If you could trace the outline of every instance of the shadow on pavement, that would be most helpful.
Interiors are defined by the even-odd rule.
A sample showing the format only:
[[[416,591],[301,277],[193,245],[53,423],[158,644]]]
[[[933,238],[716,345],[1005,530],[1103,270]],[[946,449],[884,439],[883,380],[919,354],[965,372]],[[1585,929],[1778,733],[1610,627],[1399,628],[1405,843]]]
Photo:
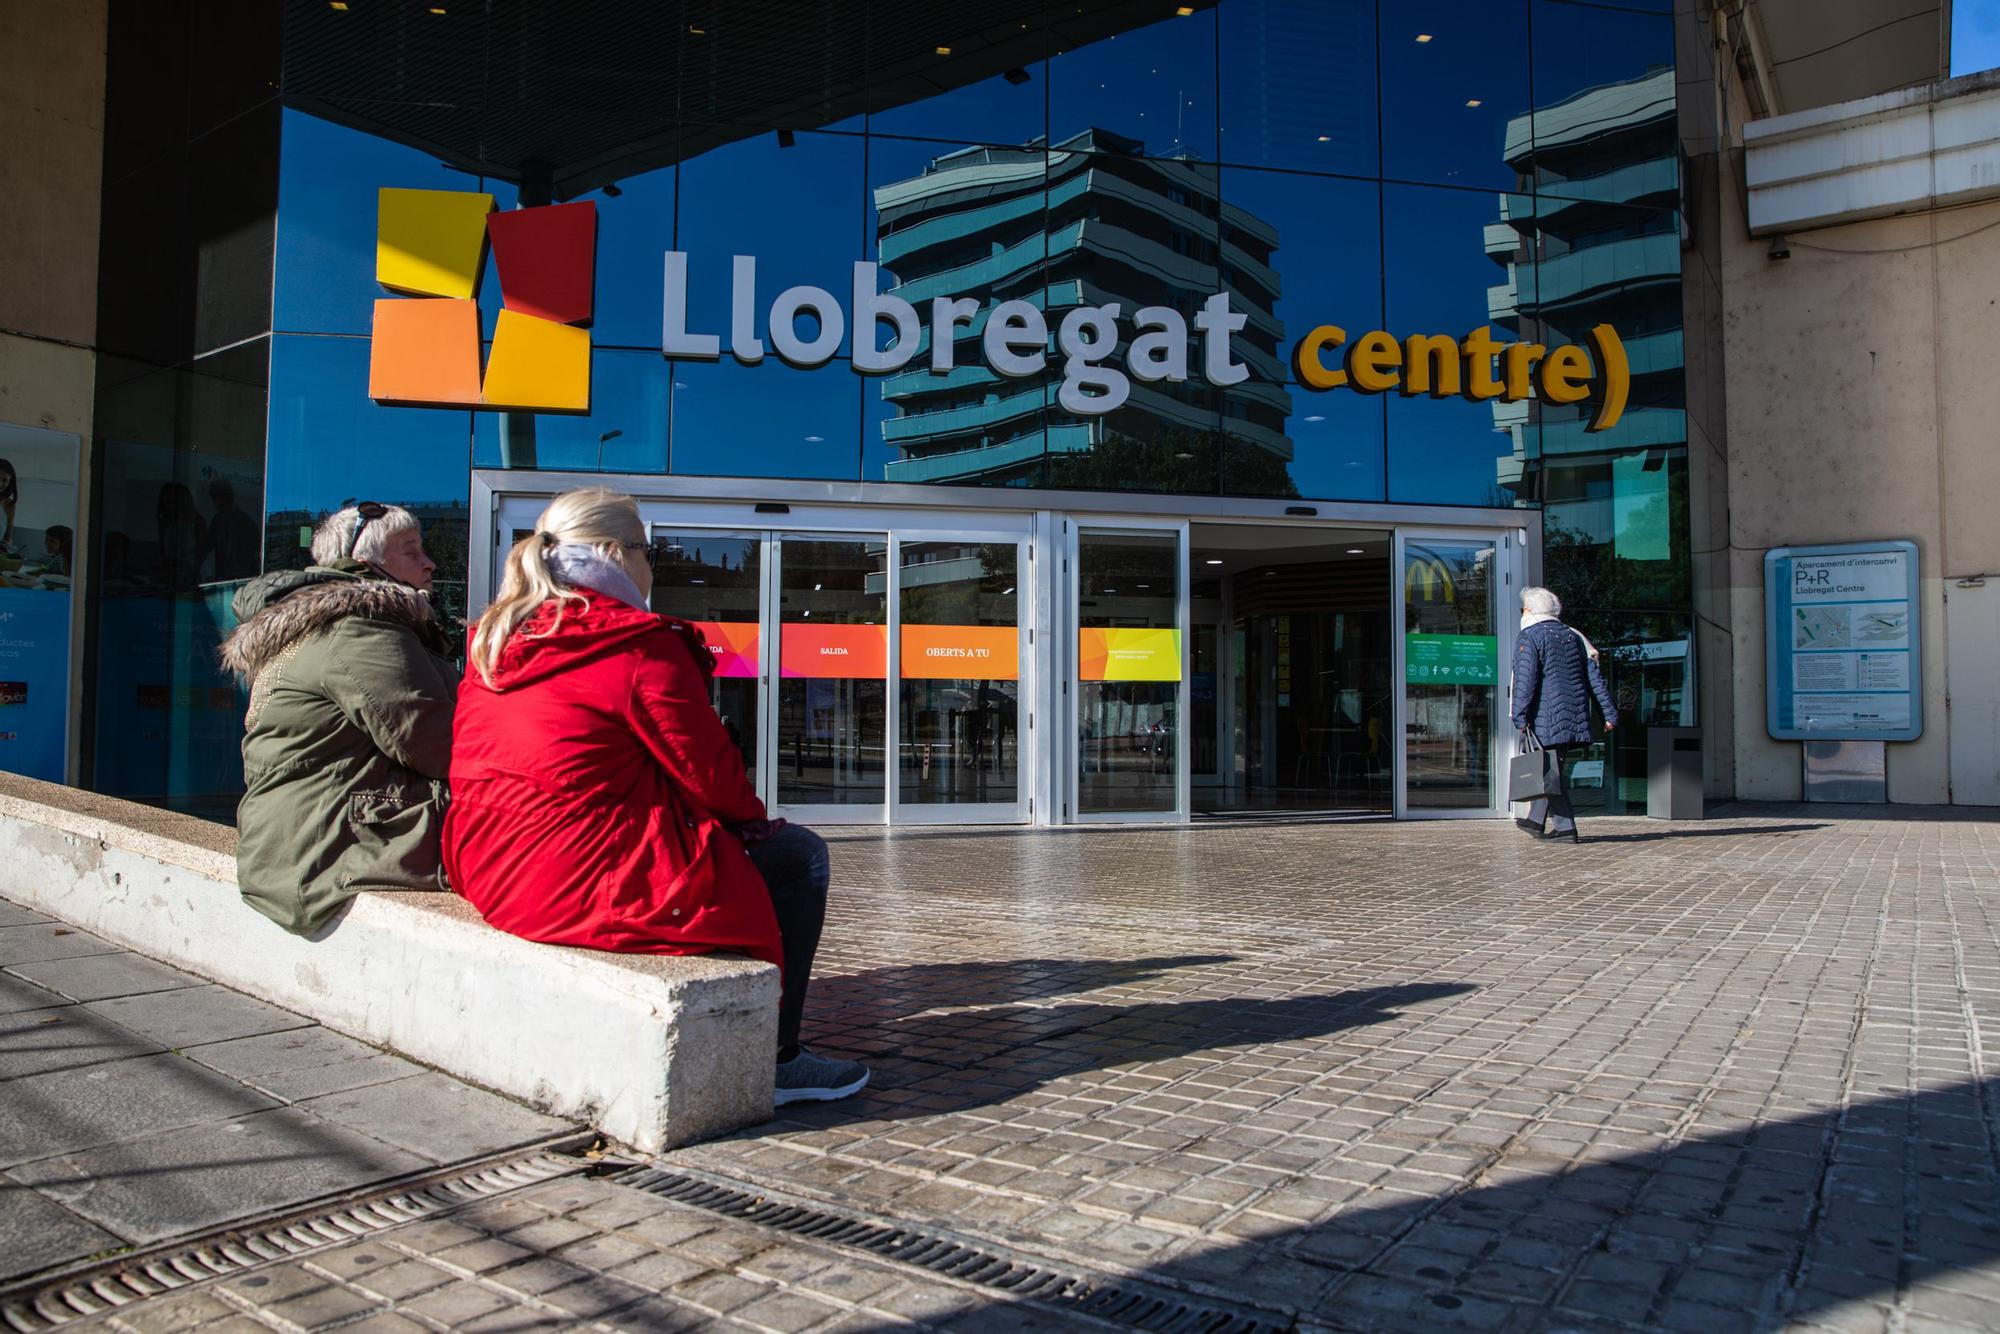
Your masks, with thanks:
[[[1153,981],[1173,971],[1235,962],[1237,955],[1205,954],[1121,960],[1020,959],[899,965],[814,979],[808,1004],[815,1026],[825,1039],[836,1044],[843,1033],[947,1006],[1017,1002]]]
[[[807,1038],[833,1052],[869,1060],[875,1078],[860,1096],[835,1104],[797,1104],[780,1110],[778,1121],[747,1133],[758,1136],[793,1126],[817,1127],[868,1119],[898,1119],[955,1112],[1006,1100],[1061,1077],[1137,1062],[1163,1061],[1224,1049],[1321,1038],[1395,1017],[1404,1007],[1472,992],[1470,983],[1404,985],[1273,999],[1231,998],[1118,1004],[1081,1002],[1044,1006],[1009,1004],[911,1016],[857,1031],[826,1031],[810,1024]]]
[[[1266,1233],[1161,1264],[1144,1275],[1355,1329],[1648,1328],[1763,1331],[1824,1317],[1840,1328],[1891,1328],[1883,1314],[1829,1311],[1850,1302],[1905,1300],[1910,1316],[1929,1316],[1925,1327],[1990,1328],[2000,1306],[1956,1290],[1951,1278],[2000,1262],[2000,1180],[1988,1131],[2000,1096],[2000,1081],[1972,1081],[1683,1142],[1655,1151],[1593,1161],[1515,1155],[1497,1173],[1502,1181],[1401,1205],[1346,1209],[1304,1228],[1272,1218]],[[1994,1293],[1990,1272],[1979,1286],[1983,1297]]]
[[[1799,823],[1772,825],[1660,829],[1641,833],[1619,834],[1597,834],[1592,832],[1589,816],[1579,816],[1584,844],[1625,844],[1697,838],[1730,837],[1754,838],[1772,835],[1792,835],[1822,831],[1830,827],[1828,823]]]

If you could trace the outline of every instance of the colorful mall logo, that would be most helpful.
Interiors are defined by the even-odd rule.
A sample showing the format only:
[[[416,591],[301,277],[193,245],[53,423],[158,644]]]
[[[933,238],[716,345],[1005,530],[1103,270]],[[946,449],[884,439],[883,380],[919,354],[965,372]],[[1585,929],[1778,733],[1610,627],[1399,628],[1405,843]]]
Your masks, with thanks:
[[[379,190],[376,271],[379,284],[404,295],[375,301],[369,391],[375,401],[393,405],[568,413],[588,413],[596,235],[595,203],[587,201],[495,212],[492,194],[387,188]],[[482,377],[480,314],[477,299],[489,239],[503,297]]]

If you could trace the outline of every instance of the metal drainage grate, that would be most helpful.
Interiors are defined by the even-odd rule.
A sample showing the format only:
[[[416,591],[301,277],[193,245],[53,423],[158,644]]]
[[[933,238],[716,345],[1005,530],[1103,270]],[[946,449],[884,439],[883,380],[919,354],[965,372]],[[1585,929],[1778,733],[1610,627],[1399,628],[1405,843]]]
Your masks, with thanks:
[[[1060,1269],[1046,1263],[1001,1255],[971,1242],[907,1226],[869,1222],[816,1207],[787,1203],[745,1189],[655,1168],[638,1168],[608,1177],[611,1181],[686,1205],[819,1241],[845,1246],[1115,1325],[1174,1334],[1274,1334],[1291,1326],[1193,1302],[1125,1280]]]
[[[551,1148],[413,1182],[327,1210],[221,1231],[193,1244],[182,1242],[136,1255],[123,1256],[82,1271],[68,1273],[37,1287],[0,1298],[0,1329],[33,1334],[187,1286],[344,1243],[490,1197],[590,1169],[590,1161],[556,1153]]]

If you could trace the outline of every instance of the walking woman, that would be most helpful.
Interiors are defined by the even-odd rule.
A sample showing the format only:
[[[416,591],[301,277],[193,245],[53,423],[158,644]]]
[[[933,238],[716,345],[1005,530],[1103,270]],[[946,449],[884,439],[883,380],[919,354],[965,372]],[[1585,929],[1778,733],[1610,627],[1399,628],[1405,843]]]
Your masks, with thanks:
[[[864,1064],[819,1056],[798,1043],[806,995],[825,912],[830,863],[823,839],[801,827],[770,821],[708,696],[713,660],[697,629],[649,611],[652,550],[634,500],[607,490],[588,488],[559,496],[508,555],[500,594],[476,626],[458,703],[443,857],[452,883],[494,927],[529,939],[617,952],[677,954],[735,950],[782,968],[775,1101],[830,1100],[856,1093],[869,1078]]]
[[[1599,669],[1596,650],[1583,635],[1560,622],[1561,602],[1550,589],[1529,586],[1521,595],[1523,614],[1513,662],[1514,690],[1513,724],[1554,755],[1558,791],[1532,802],[1527,820],[1518,821],[1526,832],[1540,837],[1581,842],[1570,801],[1564,755],[1568,748],[1591,745],[1590,699],[1595,696],[1608,731],[1619,721],[1615,702]]]

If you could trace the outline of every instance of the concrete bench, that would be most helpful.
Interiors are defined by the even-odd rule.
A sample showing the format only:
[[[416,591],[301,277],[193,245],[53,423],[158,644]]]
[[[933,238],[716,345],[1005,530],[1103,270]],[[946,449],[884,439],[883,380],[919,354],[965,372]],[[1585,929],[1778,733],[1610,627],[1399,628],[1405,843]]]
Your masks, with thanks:
[[[129,948],[314,1018],[323,1024],[568,1118],[584,1121],[643,1151],[658,1151],[770,1118],[779,973],[768,963],[733,957],[620,955],[532,943],[495,931],[456,894],[366,893],[312,940],[287,934],[242,902],[236,891],[232,828],[68,788],[0,774],[0,894]]]

